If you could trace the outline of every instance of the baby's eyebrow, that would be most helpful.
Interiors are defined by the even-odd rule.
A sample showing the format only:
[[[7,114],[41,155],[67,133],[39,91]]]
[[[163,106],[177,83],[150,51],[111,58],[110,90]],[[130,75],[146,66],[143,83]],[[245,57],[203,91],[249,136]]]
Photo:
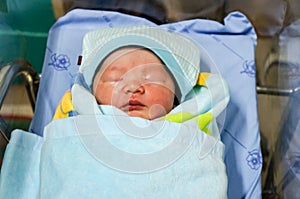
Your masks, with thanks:
[[[119,71],[121,67],[120,67],[116,65],[112,65],[106,68],[108,69],[105,70],[115,71]]]
[[[104,71],[111,72],[117,72],[115,71],[120,72],[122,71],[122,67],[121,67],[118,65],[106,65],[108,66],[104,66],[101,71],[106,72]]]

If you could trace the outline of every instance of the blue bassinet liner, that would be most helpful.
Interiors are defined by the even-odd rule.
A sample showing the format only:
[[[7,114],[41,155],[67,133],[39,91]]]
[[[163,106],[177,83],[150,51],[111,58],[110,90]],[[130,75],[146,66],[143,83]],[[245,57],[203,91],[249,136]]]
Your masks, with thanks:
[[[209,20],[200,19],[196,19],[161,25],[159,27],[170,31],[177,32],[186,36],[193,40],[201,49],[201,70],[216,73],[220,73],[228,82],[230,92],[231,100],[225,112],[218,119],[218,123],[221,130],[221,138],[225,145],[225,160],[229,182],[228,187],[228,198],[259,198],[261,195],[261,179],[260,175],[262,166],[262,157],[260,147],[259,125],[258,121],[256,92],[255,65],[254,59],[256,42],[256,35],[253,27],[247,18],[239,12],[235,12],[228,15],[224,20],[224,24]],[[145,19],[115,12],[86,10],[76,9],[59,19],[50,30],[47,45],[42,74],[35,115],[31,124],[30,131],[39,135],[43,135],[43,129],[52,119],[55,110],[61,98],[66,90],[70,89],[79,67],[77,62],[81,52],[82,39],[85,33],[98,28],[107,27],[115,27],[135,25],[141,24],[153,26],[157,25]]]

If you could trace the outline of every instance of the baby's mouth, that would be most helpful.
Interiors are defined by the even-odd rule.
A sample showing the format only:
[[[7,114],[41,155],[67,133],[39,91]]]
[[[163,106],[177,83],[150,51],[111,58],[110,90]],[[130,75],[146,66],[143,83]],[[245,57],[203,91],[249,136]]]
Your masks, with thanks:
[[[137,100],[131,99],[127,102],[129,103],[127,103],[121,107],[122,110],[127,111],[140,110],[144,108],[145,106],[144,104]]]

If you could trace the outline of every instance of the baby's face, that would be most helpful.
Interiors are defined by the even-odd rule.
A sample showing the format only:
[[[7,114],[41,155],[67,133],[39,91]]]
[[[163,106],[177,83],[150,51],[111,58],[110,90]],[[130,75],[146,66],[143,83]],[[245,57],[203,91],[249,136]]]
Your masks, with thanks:
[[[107,57],[103,63],[100,70],[96,75],[93,84],[93,92],[99,104],[112,105],[122,110],[131,116],[141,117],[147,119],[154,119],[164,115],[172,110],[174,102],[175,85],[171,76],[167,71],[157,56],[150,51],[144,49],[134,48],[125,48],[116,51]]]

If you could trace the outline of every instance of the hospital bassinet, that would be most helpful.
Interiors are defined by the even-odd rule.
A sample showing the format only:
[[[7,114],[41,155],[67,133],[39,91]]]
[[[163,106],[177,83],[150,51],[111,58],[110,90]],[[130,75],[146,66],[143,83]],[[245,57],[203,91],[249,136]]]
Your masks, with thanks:
[[[75,9],[58,20],[51,28],[49,34],[43,68],[35,110],[35,115],[31,124],[29,131],[40,136],[43,136],[43,129],[52,119],[55,110],[62,96],[71,86],[78,69],[78,61],[81,51],[82,39],[85,33],[96,28],[127,26],[141,24],[155,26],[182,34],[195,41],[202,51],[201,64],[201,70],[213,73],[219,73],[228,81],[231,99],[227,109],[218,119],[218,123],[221,130],[221,138],[225,145],[225,160],[229,180],[228,187],[228,198],[259,198],[261,194],[261,181],[262,157],[260,146],[259,126],[257,112],[255,66],[254,58],[256,41],[256,34],[252,25],[244,15],[238,12],[231,13],[224,20],[224,24],[211,20],[196,19],[158,25],[144,18],[111,11],[102,11]],[[15,192],[19,191],[20,187],[15,187]],[[21,165],[14,169],[22,169]]]

